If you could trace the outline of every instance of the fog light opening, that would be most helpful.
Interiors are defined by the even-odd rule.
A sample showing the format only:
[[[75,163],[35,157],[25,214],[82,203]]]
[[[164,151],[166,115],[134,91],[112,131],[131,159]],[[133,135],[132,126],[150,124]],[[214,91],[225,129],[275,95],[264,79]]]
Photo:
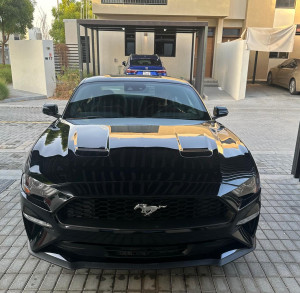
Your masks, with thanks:
[[[27,214],[23,212],[24,217],[28,220],[38,225],[48,228],[52,229],[52,225],[44,221],[38,219]]]

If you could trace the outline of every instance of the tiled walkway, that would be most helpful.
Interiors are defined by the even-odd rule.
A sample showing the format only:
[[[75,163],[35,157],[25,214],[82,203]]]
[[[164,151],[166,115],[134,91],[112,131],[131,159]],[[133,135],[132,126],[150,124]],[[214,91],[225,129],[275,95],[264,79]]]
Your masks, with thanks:
[[[6,189],[0,193],[0,292],[98,292],[159,292],[295,292],[300,293],[300,183],[290,175],[291,166],[300,117],[300,96],[291,97],[284,89],[272,88],[270,96],[267,87],[256,86],[249,89],[249,98],[243,101],[233,101],[225,97],[216,88],[208,89],[208,108],[212,109],[213,105],[226,105],[229,109],[229,116],[220,120],[240,137],[252,151],[261,174],[262,188],[262,210],[257,237],[257,249],[251,254],[223,267],[206,266],[181,269],[146,271],[86,270],[69,271],[29,256],[18,202],[19,182],[15,181],[11,186],[9,180],[18,178],[26,155],[31,145],[51,120],[41,114],[41,106],[45,101],[32,101],[0,105],[0,187],[6,185]],[[59,102],[62,107],[64,102]]]

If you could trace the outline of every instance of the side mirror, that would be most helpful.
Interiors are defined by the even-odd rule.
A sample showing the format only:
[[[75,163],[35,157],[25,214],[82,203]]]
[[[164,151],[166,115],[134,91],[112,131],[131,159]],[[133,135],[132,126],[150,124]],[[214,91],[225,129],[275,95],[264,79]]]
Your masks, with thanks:
[[[229,115],[227,114],[229,113],[227,108],[222,106],[218,106],[214,107],[213,113],[214,117],[212,118],[216,119],[222,117]]]
[[[125,66],[127,65],[125,60],[124,62],[123,60],[122,65]]]
[[[42,112],[43,110],[43,114],[50,116],[54,116],[54,117],[58,118],[61,116],[58,113],[58,106],[55,104],[44,104],[43,107]]]

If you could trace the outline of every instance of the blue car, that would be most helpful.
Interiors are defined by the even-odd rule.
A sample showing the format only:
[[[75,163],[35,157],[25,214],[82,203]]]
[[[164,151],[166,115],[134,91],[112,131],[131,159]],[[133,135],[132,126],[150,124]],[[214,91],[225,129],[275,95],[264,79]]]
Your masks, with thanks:
[[[125,66],[124,73],[126,75],[134,75],[155,76],[167,76],[167,73],[165,67],[163,67],[162,63],[158,55],[157,54],[153,55],[143,55],[131,54],[129,57],[127,62],[123,60],[123,66]]]

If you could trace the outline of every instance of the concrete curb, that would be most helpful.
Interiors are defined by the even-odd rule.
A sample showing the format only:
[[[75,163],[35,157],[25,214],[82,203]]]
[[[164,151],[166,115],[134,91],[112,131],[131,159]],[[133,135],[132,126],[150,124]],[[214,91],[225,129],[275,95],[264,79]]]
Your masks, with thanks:
[[[47,96],[41,95],[40,96],[36,96],[20,97],[12,98],[8,98],[4,100],[0,101],[0,103],[3,103],[18,102],[33,100],[36,100],[47,99]]]

